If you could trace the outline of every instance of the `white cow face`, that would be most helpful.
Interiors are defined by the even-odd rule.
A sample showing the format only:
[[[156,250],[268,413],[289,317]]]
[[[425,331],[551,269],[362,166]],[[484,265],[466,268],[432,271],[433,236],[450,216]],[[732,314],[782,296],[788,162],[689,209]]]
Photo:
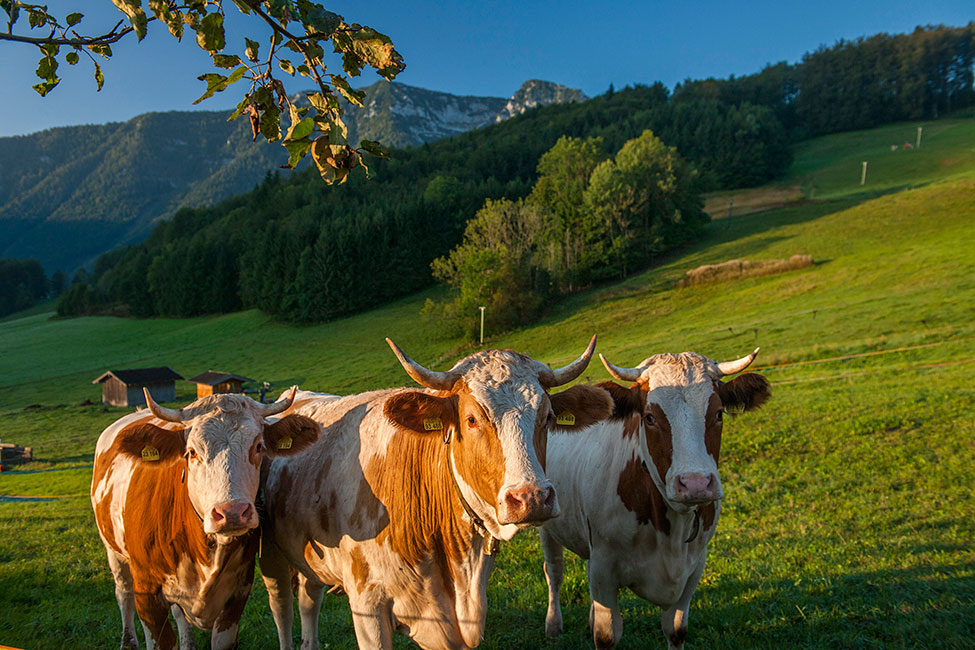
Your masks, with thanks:
[[[204,532],[225,540],[242,534],[259,526],[254,502],[260,482],[260,468],[263,457],[296,453],[316,441],[320,426],[306,416],[290,415],[274,422],[267,421],[268,411],[281,411],[288,406],[260,404],[244,396],[223,394],[204,397],[180,410],[163,409],[149,399],[153,415],[182,426],[174,429],[162,428],[148,419],[121,431],[119,443],[122,450],[137,458],[139,462],[161,466],[170,463],[183,464],[181,476],[193,507],[203,524]]]
[[[644,457],[653,460],[647,469],[666,501],[676,510],[683,511],[724,498],[718,467],[723,420],[726,410],[747,410],[762,405],[770,395],[768,383],[763,376],[750,373],[741,375],[729,382],[722,382],[718,364],[699,354],[686,352],[681,354],[659,354],[647,359],[635,369],[620,369],[605,361],[610,369],[626,377],[635,376],[635,383],[628,389],[611,382],[602,385],[613,394],[617,416],[624,418],[624,435],[638,435]]]

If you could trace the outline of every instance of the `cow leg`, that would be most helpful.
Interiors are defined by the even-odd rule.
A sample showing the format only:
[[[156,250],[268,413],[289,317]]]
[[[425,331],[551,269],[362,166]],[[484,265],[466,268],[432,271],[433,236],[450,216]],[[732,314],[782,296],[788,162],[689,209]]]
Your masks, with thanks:
[[[563,622],[560,601],[560,589],[564,575],[564,554],[563,547],[542,527],[539,531],[544,558],[544,571],[548,588],[548,607],[545,624],[546,633],[550,638],[560,635],[563,630]]]
[[[135,598],[136,608],[145,633],[146,646],[148,650],[177,650],[177,638],[169,619],[170,610],[167,604],[159,594],[151,594],[146,590],[138,589]]]
[[[591,601],[590,622],[596,649],[612,648],[618,643],[622,635],[622,619],[619,611],[618,600],[618,593],[619,587],[613,576],[612,568],[607,562],[600,560],[605,554],[593,550],[588,566]]]
[[[139,646],[135,631],[135,604],[131,573],[126,563],[118,557],[113,550],[107,549],[108,561],[115,585],[115,593],[119,608],[123,627],[120,646],[120,650],[138,650]]]
[[[704,561],[700,567],[690,578],[677,603],[673,606],[664,610],[661,615],[661,628],[668,641],[668,650],[682,650],[687,633],[690,601],[703,573],[704,567]]]
[[[374,593],[371,589],[361,593],[357,593],[353,590],[348,593],[358,647],[362,650],[392,650],[392,606],[389,601],[381,600],[371,597]]]
[[[319,646],[318,633],[318,624],[321,605],[326,586],[316,581],[312,581],[300,574],[299,581],[298,598],[299,612],[301,623],[301,650],[318,650]]]
[[[233,650],[237,648],[239,622],[250,594],[254,576],[250,573],[250,582],[245,582],[228,601],[216,619],[211,634],[211,650]]]
[[[259,562],[263,581],[268,592],[269,604],[278,634],[279,646],[280,650],[293,650],[292,634],[293,616],[293,597],[291,582],[291,568],[283,554],[274,542],[265,538]]]
[[[173,604],[170,609],[178,631],[180,650],[196,650],[196,645],[192,625],[188,622],[182,609],[179,605]]]

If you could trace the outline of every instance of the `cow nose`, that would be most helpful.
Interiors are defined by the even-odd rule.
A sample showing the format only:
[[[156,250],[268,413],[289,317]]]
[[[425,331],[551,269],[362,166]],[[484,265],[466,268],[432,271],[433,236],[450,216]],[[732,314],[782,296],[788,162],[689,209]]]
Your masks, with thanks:
[[[253,504],[249,502],[238,501],[225,503],[214,507],[211,512],[212,532],[225,533],[235,531],[242,531],[253,528],[257,525]]]
[[[554,488],[550,485],[544,486],[533,486],[527,485],[507,490],[505,494],[499,519],[501,524],[527,524],[540,523],[553,517],[556,509],[556,496]]]
[[[706,475],[698,473],[688,473],[676,476],[674,480],[674,492],[675,500],[688,505],[708,503],[719,498],[718,480],[714,473]]]

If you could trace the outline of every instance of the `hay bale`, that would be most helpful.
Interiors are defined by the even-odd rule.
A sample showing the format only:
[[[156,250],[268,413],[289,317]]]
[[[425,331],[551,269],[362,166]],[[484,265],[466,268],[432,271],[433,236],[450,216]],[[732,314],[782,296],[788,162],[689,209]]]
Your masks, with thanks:
[[[783,272],[811,266],[813,261],[810,255],[796,254],[787,259],[770,260],[753,262],[748,260],[735,259],[717,264],[701,266],[686,272],[684,277],[678,283],[681,288],[697,284],[714,283]]]

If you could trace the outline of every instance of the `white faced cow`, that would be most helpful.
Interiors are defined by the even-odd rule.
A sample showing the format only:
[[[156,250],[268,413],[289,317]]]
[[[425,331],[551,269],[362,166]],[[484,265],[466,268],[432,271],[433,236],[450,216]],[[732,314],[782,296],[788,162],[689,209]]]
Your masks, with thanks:
[[[623,633],[617,598],[619,589],[626,586],[639,596],[663,607],[662,628],[671,649],[682,648],[687,629],[689,604],[705,566],[707,546],[714,533],[723,493],[718,470],[723,414],[757,408],[770,397],[768,381],[751,372],[724,383],[719,379],[746,369],[759,350],[737,361],[718,363],[696,353],[661,354],[648,358],[637,368],[618,368],[599,355],[614,378],[634,383],[627,388],[610,381],[599,385],[611,393],[615,406],[613,417],[590,427],[583,435],[551,434],[548,443],[548,475],[558,491],[563,515],[545,524],[540,531],[550,597],[545,630],[552,637],[563,631],[559,592],[563,576],[563,546],[587,559],[591,600],[590,621],[596,648],[613,648]]]
[[[282,649],[292,648],[292,569],[297,571],[303,650],[318,649],[318,615],[326,585],[347,592],[359,647],[365,650],[392,648],[392,630],[404,631],[425,649],[475,648],[482,639],[486,614],[486,587],[498,540],[510,540],[521,527],[542,523],[559,512],[556,494],[543,471],[547,430],[556,425],[555,414],[571,410],[578,428],[610,416],[613,402],[603,389],[581,385],[551,397],[546,389],[572,381],[585,370],[595,346],[595,336],[584,354],[566,367],[554,370],[517,352],[496,350],[481,351],[460,361],[447,373],[424,369],[387,340],[409,375],[428,390],[390,389],[343,397],[301,393],[294,409],[322,424],[323,432],[317,443],[302,456],[272,461],[267,483],[267,516],[261,564]]]
[[[253,583],[254,559],[259,545],[258,518],[254,501],[258,490],[263,457],[296,453],[318,438],[319,425],[302,415],[289,415],[271,424],[264,419],[290,408],[295,390],[289,399],[267,406],[240,395],[221,394],[204,397],[179,410],[159,407],[145,390],[149,410],[127,415],[105,429],[97,441],[91,499],[100,536],[106,548],[123,624],[121,649],[138,649],[134,626],[135,610],[142,623],[148,648],[175,649],[176,637],[169,621],[170,611],[178,624],[180,648],[195,648],[191,625],[212,630],[211,647],[216,650],[236,647],[238,623]]]

